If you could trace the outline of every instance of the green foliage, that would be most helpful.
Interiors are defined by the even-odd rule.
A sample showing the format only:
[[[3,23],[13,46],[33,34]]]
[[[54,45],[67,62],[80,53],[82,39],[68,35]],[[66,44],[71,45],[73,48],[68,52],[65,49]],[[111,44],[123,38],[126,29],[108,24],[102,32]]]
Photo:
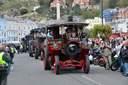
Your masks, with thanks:
[[[72,7],[72,4],[74,0],[66,0],[66,3],[68,7]]]
[[[82,13],[82,17],[81,15],[82,19],[92,18],[97,17],[101,17],[101,11],[99,10],[83,10]]]
[[[117,6],[117,2],[120,0],[109,0],[109,4],[108,2],[109,6],[109,8],[115,8]]]
[[[40,5],[43,6],[41,5],[45,5],[50,6],[50,3],[54,0],[38,0]]]
[[[101,3],[99,2],[102,0],[90,0],[90,4],[92,5],[96,5]]]
[[[36,12],[43,16],[44,16],[48,13],[49,7],[46,5],[42,5],[41,7],[36,10]]]
[[[72,9],[72,15],[77,16],[81,15],[82,12],[79,5],[77,3]]]
[[[20,14],[23,15],[28,13],[28,9],[24,8],[20,10]]]
[[[23,7],[27,8],[29,11],[30,13],[33,9],[33,7],[38,5],[38,2],[35,0],[11,0],[3,4],[0,8],[0,12],[7,12],[5,13],[10,14],[10,12],[14,12],[13,14],[15,15],[20,14],[19,8],[20,9]],[[13,10],[14,11],[12,11],[12,10]]]
[[[96,38],[98,38],[98,33],[99,33],[101,37],[107,38],[111,36],[112,32],[112,27],[111,29],[110,25],[103,25],[105,26],[99,25],[95,25],[94,27],[90,32],[90,36]]]
[[[119,3],[119,7],[128,7],[128,0],[120,0]]]
[[[47,16],[49,19],[56,19],[56,8],[50,8],[50,9]],[[61,12],[61,17],[63,14],[62,13],[64,12]],[[62,10],[61,9],[61,11],[62,11]]]

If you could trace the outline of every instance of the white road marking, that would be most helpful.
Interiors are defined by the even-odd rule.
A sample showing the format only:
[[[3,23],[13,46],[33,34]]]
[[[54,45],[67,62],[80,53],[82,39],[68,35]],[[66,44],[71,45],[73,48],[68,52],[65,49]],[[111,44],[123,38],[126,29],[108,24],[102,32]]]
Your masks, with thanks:
[[[83,75],[80,77],[82,77],[89,80],[90,81],[98,85],[102,85],[102,84],[90,78]]]

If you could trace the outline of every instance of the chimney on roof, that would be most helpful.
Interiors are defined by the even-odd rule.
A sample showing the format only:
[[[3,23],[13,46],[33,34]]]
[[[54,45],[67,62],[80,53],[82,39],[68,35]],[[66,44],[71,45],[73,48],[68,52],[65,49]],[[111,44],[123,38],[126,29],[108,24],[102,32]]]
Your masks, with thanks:
[[[69,22],[72,22],[73,20],[73,16],[69,16],[68,19]]]

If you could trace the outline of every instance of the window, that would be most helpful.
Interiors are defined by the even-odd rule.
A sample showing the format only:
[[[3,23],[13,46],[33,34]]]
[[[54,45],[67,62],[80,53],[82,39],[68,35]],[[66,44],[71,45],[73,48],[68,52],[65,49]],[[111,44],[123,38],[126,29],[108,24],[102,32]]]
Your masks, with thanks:
[[[6,30],[6,25],[5,28]]]
[[[19,29],[20,31],[20,27],[19,25]]]
[[[30,30],[30,27],[28,27],[28,30]]]
[[[6,37],[6,32],[4,32],[4,37]]]
[[[14,31],[15,30],[15,26],[13,26]]]

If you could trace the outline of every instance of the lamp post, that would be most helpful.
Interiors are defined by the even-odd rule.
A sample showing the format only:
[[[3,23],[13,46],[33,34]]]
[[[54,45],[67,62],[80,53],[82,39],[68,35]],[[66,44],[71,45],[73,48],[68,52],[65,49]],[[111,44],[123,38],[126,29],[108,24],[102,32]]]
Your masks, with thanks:
[[[102,27],[103,25],[103,0],[101,0],[101,7],[102,19]]]

